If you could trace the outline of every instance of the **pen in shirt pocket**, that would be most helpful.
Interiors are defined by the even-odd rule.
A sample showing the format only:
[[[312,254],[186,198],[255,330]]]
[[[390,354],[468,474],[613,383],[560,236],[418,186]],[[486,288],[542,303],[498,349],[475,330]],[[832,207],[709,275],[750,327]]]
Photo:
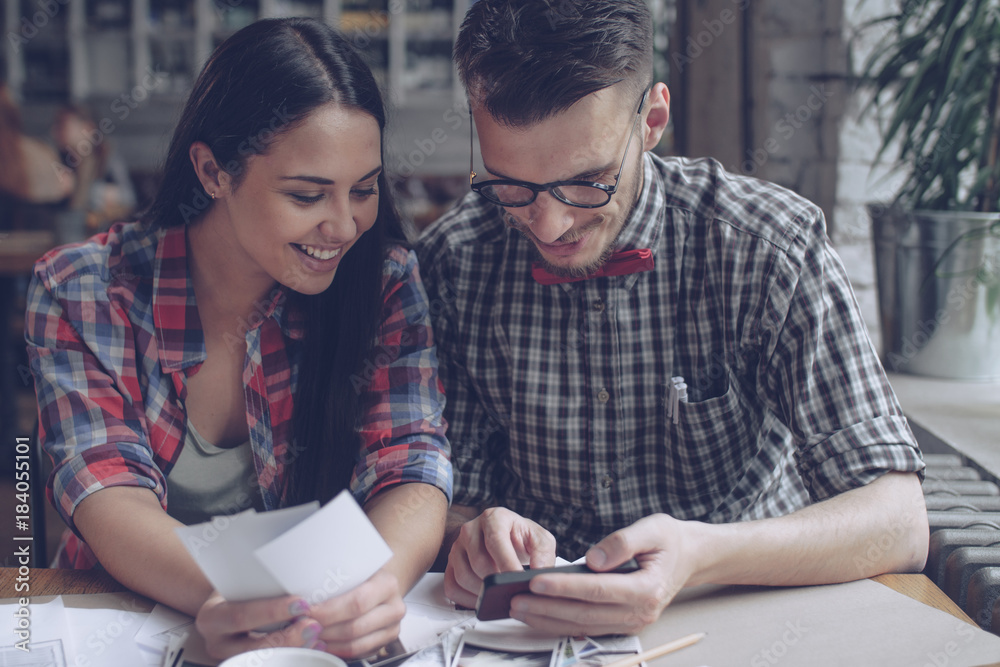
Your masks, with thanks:
[[[678,423],[679,419],[679,403],[687,403],[687,385],[684,380],[683,376],[672,376],[668,390],[667,405],[668,417],[672,418],[673,423]]]

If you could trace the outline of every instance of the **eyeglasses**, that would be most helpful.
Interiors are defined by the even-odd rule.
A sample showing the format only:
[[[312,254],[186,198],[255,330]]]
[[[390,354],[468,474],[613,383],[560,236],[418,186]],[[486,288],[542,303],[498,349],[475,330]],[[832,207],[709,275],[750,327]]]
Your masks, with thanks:
[[[554,197],[567,205],[583,208],[596,208],[605,206],[616,192],[632,140],[650,89],[646,88],[640,100],[618,172],[615,176],[613,185],[581,180],[566,180],[540,184],[508,179],[498,179],[485,181],[478,183],[474,182],[476,175],[473,163],[473,134],[471,106],[469,111],[470,117],[470,187],[488,200],[505,207],[524,207],[534,202],[539,192],[547,191]]]

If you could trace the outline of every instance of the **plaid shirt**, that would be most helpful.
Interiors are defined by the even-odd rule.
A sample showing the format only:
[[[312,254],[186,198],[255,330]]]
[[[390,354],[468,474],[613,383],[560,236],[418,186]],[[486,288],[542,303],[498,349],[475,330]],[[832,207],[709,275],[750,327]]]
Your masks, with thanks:
[[[26,337],[39,406],[41,442],[55,463],[47,493],[71,528],[74,510],[83,498],[103,488],[121,485],[147,487],[156,493],[163,508],[167,508],[169,474],[180,453],[186,433],[186,378],[196,372],[206,357],[205,344],[186,258],[186,232],[184,226],[154,232],[134,223],[121,224],[83,244],[58,248],[38,260],[28,294]],[[436,372],[437,364],[427,302],[413,253],[394,247],[385,263],[385,320],[374,353],[381,354],[358,381],[368,395],[359,428],[363,446],[352,475],[351,490],[360,504],[392,484],[418,482],[436,485],[451,498],[451,468],[442,412],[444,399]],[[244,370],[246,414],[259,488],[267,510],[281,506],[286,467],[296,455],[290,432],[302,334],[301,319],[284,315],[286,291],[278,286],[238,330],[247,343]],[[77,535],[68,535],[58,557],[58,567],[90,567],[97,563],[93,553]]]
[[[922,459],[866,332],[845,272],[827,237],[822,213],[815,205],[773,184],[728,174],[714,161],[663,160],[648,154],[639,198],[618,242],[618,249],[651,248],[656,262],[653,271],[546,286],[532,280],[533,244],[503,224],[497,207],[472,193],[424,233],[417,248],[432,303],[455,469],[455,503],[482,507],[501,504],[544,525],[557,537],[560,555],[571,560],[608,534],[652,513],[664,512],[680,519],[725,522],[780,515],[871,481],[888,471],[921,471]],[[689,395],[673,420],[668,407],[670,377],[685,377]]]

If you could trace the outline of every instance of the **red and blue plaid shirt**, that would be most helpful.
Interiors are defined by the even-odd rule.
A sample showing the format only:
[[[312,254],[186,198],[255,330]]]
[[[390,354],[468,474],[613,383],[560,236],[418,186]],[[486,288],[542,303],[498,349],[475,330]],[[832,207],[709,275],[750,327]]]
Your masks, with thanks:
[[[28,294],[26,336],[39,409],[39,438],[55,465],[48,484],[49,498],[72,529],[74,508],[89,494],[120,485],[149,487],[167,507],[169,475],[184,443],[187,423],[184,405],[187,377],[197,372],[206,355],[204,338],[187,264],[185,227],[155,230],[133,223],[118,225],[84,243],[55,249],[38,260]],[[444,403],[427,300],[412,252],[396,247],[385,261],[385,315],[375,352],[384,351],[362,381],[368,395],[359,428],[363,445],[352,476],[351,490],[360,504],[392,484],[415,482],[433,484],[451,499],[451,467],[442,411]],[[300,319],[285,311],[286,291],[278,285],[238,329],[245,339],[244,382],[247,420],[259,487],[266,510],[281,506],[286,467],[296,454],[290,433],[302,331]],[[97,558],[77,534],[67,534],[56,567],[93,567]]]

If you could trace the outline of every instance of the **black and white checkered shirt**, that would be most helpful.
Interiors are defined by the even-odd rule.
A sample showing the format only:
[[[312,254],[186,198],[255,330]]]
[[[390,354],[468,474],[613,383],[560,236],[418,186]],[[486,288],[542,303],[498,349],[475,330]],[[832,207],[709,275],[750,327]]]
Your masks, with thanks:
[[[576,558],[602,537],[651,513],[664,512],[680,519],[726,522],[780,515],[871,481],[888,471],[919,471],[924,464],[870,342],[844,269],[828,240],[820,208],[773,184],[727,173],[713,160],[659,159],[647,153],[643,188],[617,249],[651,248],[656,268],[644,273],[544,286],[531,279],[532,244],[503,224],[497,207],[472,193],[424,233],[416,248],[432,305],[455,471],[455,503],[476,506],[503,505],[542,524],[557,537],[561,557]],[[683,375],[689,388],[676,420],[667,415],[670,377]]]

